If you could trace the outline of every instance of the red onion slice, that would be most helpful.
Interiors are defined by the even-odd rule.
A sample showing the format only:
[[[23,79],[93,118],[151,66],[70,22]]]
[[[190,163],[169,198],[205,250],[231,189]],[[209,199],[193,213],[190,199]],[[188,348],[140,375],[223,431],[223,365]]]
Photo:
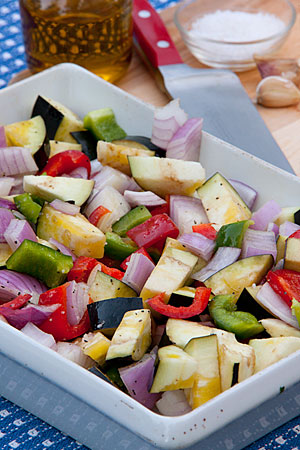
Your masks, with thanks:
[[[174,135],[179,128],[187,121],[188,117],[184,110],[180,108],[179,103],[179,99],[175,99],[162,108],[157,108],[154,113],[154,118],[153,122],[151,142],[156,145],[162,149],[167,149],[167,145]]]
[[[32,228],[26,220],[12,219],[9,224],[5,232],[4,233],[4,237],[12,250],[14,251],[20,246],[22,242],[26,239],[36,242],[38,242],[37,238]]]
[[[270,222],[267,227],[267,231],[271,231],[274,232],[275,236],[276,236],[276,238],[279,233],[279,226],[273,222]]]
[[[189,161],[199,161],[200,155],[200,149],[202,133],[203,118],[191,118],[186,121],[183,126],[178,129],[171,140],[167,145],[166,157],[168,158],[179,159]]]
[[[14,178],[10,177],[3,177],[1,178],[0,179],[0,196],[8,196],[14,184]]]
[[[0,298],[2,302],[11,300],[18,296],[18,295],[27,293],[32,294],[36,293],[40,294],[46,291],[47,289],[45,285],[29,275],[21,274],[20,273],[5,269],[0,270]]]
[[[5,130],[4,126],[0,126],[0,147],[1,149],[7,147],[7,142],[6,137]]]
[[[92,359],[83,353],[83,351],[79,346],[74,343],[66,342],[57,342],[56,349],[57,353],[71,361],[85,368],[89,368],[94,365],[94,363]]]
[[[215,249],[215,242],[198,233],[185,233],[177,240],[182,244],[190,251],[196,255],[202,258],[206,261],[209,261],[213,254]]]
[[[0,176],[6,176],[23,174],[34,174],[38,171],[38,167],[35,162],[34,158],[33,158],[29,149],[24,147],[9,147],[5,148],[2,148],[0,152]]]
[[[125,200],[133,207],[143,205],[147,207],[157,206],[162,205],[167,203],[166,201],[151,191],[146,191],[140,192],[125,190],[124,195]]]
[[[152,409],[161,396],[161,394],[157,394],[149,393],[153,380],[154,370],[157,350],[148,354],[145,354],[141,360],[133,364],[119,369],[120,376],[127,389],[130,396],[146,407]]]
[[[252,256],[267,254],[271,254],[276,262],[277,251],[276,242],[276,238],[274,232],[270,231],[263,231],[248,229],[244,235],[242,246],[241,258],[246,258]]]
[[[254,224],[249,226],[252,229],[264,231],[266,230],[268,225],[270,222],[274,222],[280,213],[282,209],[281,208],[277,202],[273,200],[269,200],[271,201],[266,202],[263,206],[253,213],[251,218],[254,222]]]
[[[54,338],[51,334],[47,333],[44,332],[37,327],[37,326],[30,322],[28,322],[21,330],[22,332],[36,341],[41,344],[45,346],[54,350],[56,350],[56,342]]]
[[[238,180],[228,179],[230,180],[228,180],[233,187],[248,207],[251,211],[253,207],[258,194],[257,191],[250,186]]]
[[[114,188],[119,192],[123,194],[126,189],[132,184],[131,180],[133,180],[129,176],[121,172],[120,171],[109,166],[104,166],[100,172],[95,175],[91,178],[95,181],[94,189],[100,191],[106,186],[110,186]]]
[[[14,310],[8,307],[2,306],[1,309],[1,313],[7,320],[11,325],[18,329],[23,328],[29,321],[35,325],[41,325],[44,321],[48,319],[54,311],[60,307],[60,304],[55,304],[47,306],[37,305],[28,305],[20,309]]]
[[[295,232],[299,230],[300,230],[300,226],[292,222],[288,221],[285,222],[279,226],[279,235],[284,236],[289,236]]]
[[[23,184],[23,177],[22,175],[20,176],[15,176],[14,179],[14,184],[10,192],[10,195],[15,195],[24,193]]]
[[[192,225],[197,225],[203,223],[208,223],[208,218],[206,213],[203,207],[201,200],[196,198],[186,196],[178,195],[170,195],[170,216],[179,229],[181,234],[184,233],[192,233]]]
[[[6,243],[6,238],[5,240],[4,234],[12,219],[13,220],[15,218],[10,209],[4,208],[0,208],[0,243]]]
[[[122,281],[129,286],[136,292],[139,294],[154,268],[156,268],[152,261],[144,255],[140,253],[133,253],[128,263],[127,264],[127,268],[123,277]]]
[[[63,201],[58,199],[54,199],[49,205],[56,210],[66,214],[74,216],[75,215],[79,214],[80,210],[80,206],[66,202]]]
[[[183,390],[177,390],[173,391],[167,391],[163,393],[161,399],[157,401],[156,406],[160,413],[165,416],[177,416],[185,414],[193,410],[192,409],[189,404]]]
[[[75,169],[68,174],[69,176],[70,177],[75,178],[88,179],[88,170],[84,167],[79,167]]]
[[[6,199],[0,198],[0,208],[6,208],[11,210],[15,210],[17,209],[15,203],[11,201]]]
[[[291,308],[287,305],[284,301],[272,288],[268,282],[263,284],[256,296],[259,303],[269,311],[274,317],[278,318],[292,326],[298,329],[300,328],[297,320],[295,316],[293,316]]]
[[[191,278],[203,282],[209,278],[217,272],[221,270],[227,266],[233,264],[240,257],[241,249],[233,247],[219,247],[214,255],[207,265],[199,271],[193,274],[192,274]]]
[[[89,304],[89,293],[88,295],[89,288],[86,283],[77,283],[73,281],[68,284],[67,290],[67,319],[70,325],[73,326],[78,324],[82,318],[87,309],[87,305]]]
[[[58,241],[52,238],[51,237],[48,241],[49,243],[54,245],[62,254],[69,256],[71,256],[73,261],[75,261],[77,257],[76,256],[69,248],[62,244]]]

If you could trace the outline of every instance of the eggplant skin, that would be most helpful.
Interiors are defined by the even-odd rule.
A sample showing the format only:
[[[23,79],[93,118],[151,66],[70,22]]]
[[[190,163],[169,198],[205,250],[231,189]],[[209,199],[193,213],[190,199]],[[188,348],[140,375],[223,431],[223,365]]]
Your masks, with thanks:
[[[40,96],[38,96],[33,108],[31,117],[39,115],[43,118],[46,126],[47,134],[48,139],[53,140],[58,128],[62,121],[64,116],[61,112],[47,101],[47,100]]]
[[[116,298],[107,299],[92,303],[88,305],[88,310],[91,326],[93,330],[100,330],[102,331],[116,329],[119,325],[123,318],[124,314],[128,311],[135,310],[143,308],[143,302],[141,298],[137,297],[118,297]]]

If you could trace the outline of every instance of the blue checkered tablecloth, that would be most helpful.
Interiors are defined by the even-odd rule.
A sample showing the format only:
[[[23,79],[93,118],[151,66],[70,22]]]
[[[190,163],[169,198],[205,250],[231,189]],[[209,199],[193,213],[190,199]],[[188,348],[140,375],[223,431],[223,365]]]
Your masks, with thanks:
[[[5,450],[17,449],[22,450],[49,449],[74,450],[87,448],[34,416],[5,399],[0,397],[0,449]],[[20,29],[20,18],[18,6],[18,2],[14,0],[0,0],[0,89],[6,86],[13,75],[26,68],[23,41]],[[300,450],[300,417],[294,419],[247,447],[247,450],[267,450],[280,449]],[[174,5],[179,1],[165,0],[151,0],[152,5],[158,10]]]

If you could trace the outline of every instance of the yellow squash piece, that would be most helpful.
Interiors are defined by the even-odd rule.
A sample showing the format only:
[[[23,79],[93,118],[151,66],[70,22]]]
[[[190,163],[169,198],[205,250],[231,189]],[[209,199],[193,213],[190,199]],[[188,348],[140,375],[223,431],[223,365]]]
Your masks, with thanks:
[[[155,393],[180,389],[191,388],[194,383],[198,365],[196,359],[186,353],[185,351],[174,345],[173,345],[163,347],[158,350],[159,363],[150,392]]]
[[[36,116],[36,117],[23,121],[7,125],[6,124],[4,128],[8,146],[26,147],[30,149],[33,156],[37,152],[44,142],[46,135],[46,127],[43,118],[40,116]]]
[[[38,222],[37,235],[41,238],[47,240],[53,238],[69,248],[74,252],[76,256],[85,256],[97,258],[102,258],[104,254],[105,236],[102,232],[88,221],[83,215],[79,214],[72,216],[56,210],[48,205],[45,204]]]
[[[151,318],[150,311],[146,309],[141,310],[137,310],[129,311],[125,313],[121,322],[115,332],[111,341],[111,344],[107,353],[106,360],[122,357],[131,357],[135,362],[141,359],[151,344]]]
[[[130,167],[128,161],[128,156],[138,156],[153,157],[155,154],[155,152],[147,149],[136,148],[128,146],[111,143],[103,141],[98,141],[97,148],[97,159],[104,165],[108,165],[114,168],[119,170],[127,175],[131,175]]]
[[[110,340],[99,331],[95,332],[84,335],[80,343],[82,349],[84,354],[88,356],[101,365],[105,362],[106,355],[110,344]]]

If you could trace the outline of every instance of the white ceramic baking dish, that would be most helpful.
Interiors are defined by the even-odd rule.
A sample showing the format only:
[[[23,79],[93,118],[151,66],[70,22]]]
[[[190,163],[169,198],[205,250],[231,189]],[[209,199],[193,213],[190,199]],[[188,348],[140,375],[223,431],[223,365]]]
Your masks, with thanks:
[[[0,322],[0,353],[35,373],[112,419],[153,445],[163,448],[173,449],[185,448],[200,441],[259,405],[278,394],[282,386],[289,387],[300,380],[300,356],[298,352],[244,381],[190,413],[179,417],[163,417],[148,410],[128,396],[86,370],[65,359],[51,350],[40,345],[9,325]],[[62,64],[11,86],[0,91],[0,125],[29,118],[37,94],[43,94],[61,102],[83,117],[89,111],[103,107],[112,107],[119,123],[130,135],[151,135],[153,107],[137,99],[76,65]],[[284,206],[300,206],[300,180],[296,177],[256,158],[204,132],[201,148],[201,161],[207,172],[208,176],[219,170],[226,178],[233,178],[249,183],[259,191],[258,206],[268,199],[274,199]],[[99,443],[102,437],[103,427],[99,426]],[[20,402],[26,409],[26,397]],[[17,401],[17,397],[11,397],[13,401]]]

